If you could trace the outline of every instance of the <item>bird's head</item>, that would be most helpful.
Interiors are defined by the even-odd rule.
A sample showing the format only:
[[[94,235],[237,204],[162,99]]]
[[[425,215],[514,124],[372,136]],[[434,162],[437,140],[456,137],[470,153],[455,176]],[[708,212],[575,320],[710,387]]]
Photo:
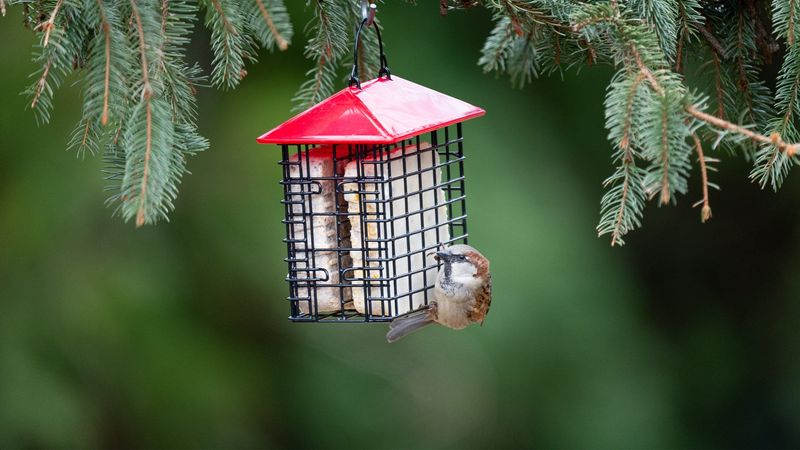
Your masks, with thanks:
[[[469,245],[461,244],[448,247],[447,249],[438,251],[433,254],[434,259],[441,261],[444,265],[445,274],[451,276],[454,281],[464,283],[470,283],[474,281],[482,281],[488,276],[489,270],[489,261],[478,251]]]

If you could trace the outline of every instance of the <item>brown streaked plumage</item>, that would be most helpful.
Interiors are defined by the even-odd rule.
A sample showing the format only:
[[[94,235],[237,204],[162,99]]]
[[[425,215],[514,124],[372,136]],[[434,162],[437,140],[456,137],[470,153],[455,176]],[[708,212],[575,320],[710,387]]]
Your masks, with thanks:
[[[488,259],[469,245],[453,245],[444,251],[436,252],[436,259],[442,262],[433,291],[433,299],[429,305],[395,318],[390,325],[386,340],[393,342],[423,327],[435,323],[454,329],[462,329],[473,323],[483,323],[490,309],[492,297],[492,283]]]
[[[469,310],[469,317],[471,322],[479,322],[481,326],[482,326],[489,311],[492,299],[491,286],[491,275],[487,274],[487,280],[481,291],[476,294],[476,298],[472,308]]]

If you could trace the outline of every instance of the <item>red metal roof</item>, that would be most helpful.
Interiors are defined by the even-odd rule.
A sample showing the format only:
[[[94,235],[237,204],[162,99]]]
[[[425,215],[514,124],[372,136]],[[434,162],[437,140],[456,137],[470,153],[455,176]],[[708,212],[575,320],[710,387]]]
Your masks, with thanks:
[[[317,144],[334,143],[389,144],[429,131],[486,114],[483,109],[393,75],[391,79],[379,78],[362,83],[362,89],[349,86],[256,139],[259,143],[282,144]]]

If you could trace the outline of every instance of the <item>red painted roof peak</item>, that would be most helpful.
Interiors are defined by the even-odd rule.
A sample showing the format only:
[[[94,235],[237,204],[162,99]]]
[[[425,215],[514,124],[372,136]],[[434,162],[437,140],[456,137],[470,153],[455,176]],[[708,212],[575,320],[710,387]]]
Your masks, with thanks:
[[[483,109],[393,75],[391,79],[379,78],[362,83],[362,88],[348,87],[285,122],[257,139],[258,143],[283,144],[317,144],[334,143],[389,144],[435,129],[483,115]]]

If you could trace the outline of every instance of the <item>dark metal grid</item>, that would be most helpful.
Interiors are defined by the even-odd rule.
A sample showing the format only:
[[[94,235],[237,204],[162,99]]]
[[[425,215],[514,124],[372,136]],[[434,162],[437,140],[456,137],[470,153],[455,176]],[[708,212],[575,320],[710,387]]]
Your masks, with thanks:
[[[408,310],[430,302],[437,263],[426,255],[443,245],[468,242],[462,127],[460,123],[391,145],[335,145],[331,150],[333,174],[325,176],[311,173],[313,145],[282,145],[283,186],[287,252],[290,320],[301,322],[337,322],[356,323],[389,321],[396,312]],[[323,246],[315,241],[314,224],[328,222],[332,216],[335,229],[334,246]],[[313,196],[324,192],[336,197],[331,211],[314,211]],[[319,311],[320,293],[338,292],[339,306],[331,311]],[[333,252],[335,256],[335,274],[317,264],[325,253],[329,259]],[[355,290],[360,290],[364,303],[364,314],[356,312],[351,301]],[[350,212],[344,197],[357,195],[360,212]],[[361,227],[360,242],[350,242],[351,220]],[[355,268],[350,254],[357,252],[361,255],[362,264]],[[423,168],[423,162],[428,156],[435,162],[434,151],[438,156],[438,163]],[[345,166],[353,162],[356,176],[345,176]],[[440,207],[447,207],[447,221],[440,221]],[[415,178],[419,188],[409,193],[409,182]],[[425,215],[432,212],[436,223],[427,224]],[[403,211],[395,211],[398,202],[403,205]],[[436,183],[436,170],[441,173],[440,181]],[[416,217],[419,227],[411,226]],[[448,237],[442,236],[445,225]],[[370,237],[370,229],[377,235]],[[423,143],[430,145],[421,150]],[[391,311],[392,315],[381,314]]]

